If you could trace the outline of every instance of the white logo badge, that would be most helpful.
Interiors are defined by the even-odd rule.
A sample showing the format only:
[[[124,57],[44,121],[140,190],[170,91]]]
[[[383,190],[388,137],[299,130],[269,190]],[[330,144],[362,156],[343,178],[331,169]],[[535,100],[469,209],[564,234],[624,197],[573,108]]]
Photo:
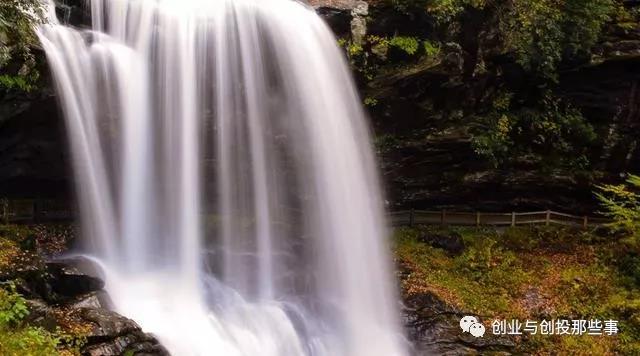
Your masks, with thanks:
[[[479,321],[476,317],[472,316],[464,316],[460,321],[460,327],[464,332],[468,332],[475,337],[483,337],[485,332],[485,328],[483,324],[479,323]]]

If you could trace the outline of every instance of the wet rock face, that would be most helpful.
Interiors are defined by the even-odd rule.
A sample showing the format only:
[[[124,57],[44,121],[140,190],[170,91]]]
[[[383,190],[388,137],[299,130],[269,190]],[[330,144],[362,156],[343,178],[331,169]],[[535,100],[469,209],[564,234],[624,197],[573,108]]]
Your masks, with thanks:
[[[590,213],[596,209],[592,191],[592,181],[565,174],[538,174],[529,167],[510,167],[499,171],[475,152],[470,142],[470,125],[466,118],[475,115],[485,96],[501,86],[517,92],[526,80],[516,66],[497,49],[495,32],[489,14],[466,12],[460,28],[452,29],[452,39],[443,42],[441,63],[417,63],[410,68],[399,68],[361,84],[361,98],[376,98],[378,105],[369,109],[377,136],[406,136],[420,132],[420,142],[379,153],[391,209],[414,208],[453,208],[463,210],[497,211],[551,209]],[[640,164],[640,144],[636,141],[640,134],[640,27],[610,25],[602,42],[595,47],[593,61],[575,64],[560,73],[558,95],[573,103],[591,121],[600,125],[599,134],[608,144],[594,151],[590,160],[612,178],[621,172],[634,171]],[[50,80],[46,80],[42,89],[30,94],[0,94],[0,196],[16,198],[52,198],[66,200],[71,196],[71,171],[64,124]],[[385,1],[335,0],[308,0],[309,4],[324,18],[338,36],[351,38],[357,42],[368,34],[392,36],[397,29],[401,33],[418,29],[425,37],[435,31],[431,20],[418,13],[402,16],[393,14]],[[58,0],[57,10],[63,20],[80,27],[89,26],[88,9],[81,0]],[[41,72],[45,78],[48,74],[43,52],[37,56],[44,63]],[[378,57],[387,57],[386,49],[380,49]]]
[[[340,10],[346,10],[350,11],[355,8],[358,4],[364,2],[360,0],[309,0],[308,3],[312,6],[319,8],[330,8]]]
[[[90,6],[86,5],[84,0],[55,0],[57,18],[63,23],[73,25],[79,27],[91,27],[91,19]]]
[[[169,356],[168,351],[158,343],[156,339],[149,334],[145,334],[135,322],[109,310],[98,308],[81,308],[80,313],[81,319],[87,322],[91,325],[91,330],[87,336],[88,345],[83,348],[83,354],[91,356],[117,356],[122,355],[128,352],[137,355],[146,355]]]
[[[526,94],[532,85],[527,74],[504,49],[491,11],[467,10],[442,34],[427,13],[415,11],[409,14],[394,13],[387,2],[371,0],[369,4],[366,25],[366,34],[391,37],[395,34],[410,34],[419,38],[435,38],[441,42],[439,60],[435,62],[404,63],[396,68],[388,68],[371,78],[360,80],[362,97],[375,99],[376,104],[368,108],[378,138],[396,137],[412,143],[380,150],[382,169],[392,209],[415,208],[447,208],[459,210],[501,211],[555,209],[591,214],[598,207],[592,193],[594,183],[615,180],[622,172],[636,172],[640,162],[640,145],[636,138],[640,135],[640,23],[611,24],[605,27],[601,41],[592,49],[591,58],[581,58],[562,64],[554,94],[581,111],[586,119],[596,128],[598,142],[589,150],[588,157],[598,175],[590,178],[567,171],[545,173],[535,164],[527,162],[498,169],[473,149],[470,132],[474,129],[473,117],[482,117],[492,93],[501,90]],[[346,18],[336,27],[331,20],[327,20],[339,36],[355,39],[348,26],[355,17],[351,13],[356,1],[315,0],[311,3],[318,8],[321,15],[330,11],[341,12]],[[387,58],[386,53],[373,48],[371,57]],[[638,2],[629,2],[626,6],[638,6]]]
[[[443,355],[476,355],[491,352],[492,354],[509,355],[515,352],[517,344],[514,339],[504,336],[496,336],[491,333],[489,325],[485,325],[487,330],[483,337],[475,337],[467,332],[463,332],[460,326],[460,320],[465,316],[470,315],[447,304],[429,292],[411,296],[405,299],[403,312],[409,339],[413,345],[412,356]],[[482,318],[478,318],[482,323]]]
[[[367,31],[367,22],[366,18],[369,14],[369,3],[361,0],[309,0],[308,3],[315,8],[317,13],[323,17],[336,34],[340,37],[351,37],[354,44],[362,44]]]
[[[43,88],[31,93],[14,93],[0,94],[0,195],[6,197],[64,197],[68,195],[68,158],[63,123],[60,115],[55,97],[51,89]],[[43,75],[47,74],[47,69],[43,66],[40,71]]]
[[[38,72],[42,78],[38,88],[29,93],[15,91],[7,92],[0,90],[0,196],[14,198],[32,198],[36,197],[66,200],[70,195],[70,161],[63,120],[54,90],[54,86],[48,69],[44,52],[37,47],[33,52],[36,58]],[[56,13],[61,21],[79,27],[88,27],[91,23],[89,9],[83,0],[56,0]]]
[[[81,349],[82,355],[93,356],[120,356],[126,354],[156,356],[169,356],[168,351],[151,335],[144,332],[135,322],[108,309],[112,303],[107,294],[102,290],[104,283],[100,278],[82,273],[79,266],[88,266],[88,261],[83,259],[73,259],[47,263],[37,274],[38,278],[33,278],[33,270],[28,274],[20,273],[14,277],[22,282],[17,286],[19,291],[26,296],[30,314],[26,319],[27,323],[53,331],[69,322],[82,330],[87,342]]]

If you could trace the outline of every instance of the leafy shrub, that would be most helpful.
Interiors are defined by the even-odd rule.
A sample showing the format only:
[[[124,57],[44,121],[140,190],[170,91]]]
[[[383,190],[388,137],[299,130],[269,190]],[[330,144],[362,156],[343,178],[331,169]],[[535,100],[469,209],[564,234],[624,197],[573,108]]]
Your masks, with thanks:
[[[638,245],[640,238],[640,176],[633,175],[629,175],[625,183],[617,185],[603,185],[597,186],[596,196],[600,202],[604,209],[603,214],[614,220],[610,225],[614,230],[621,230],[629,233],[630,237],[627,241],[634,245]]]
[[[28,315],[28,309],[25,300],[16,292],[15,285],[10,283],[5,287],[0,289],[0,328],[8,326],[15,325],[25,317]]]
[[[516,52],[520,64],[527,70],[547,79],[556,80],[557,65],[564,59],[571,59],[580,54],[586,54],[596,42],[600,35],[603,25],[609,20],[616,10],[614,0],[569,0],[560,2],[553,0],[530,1],[526,0],[516,0],[503,18],[503,32],[506,37],[509,47]]]
[[[24,225],[4,224],[0,224],[0,237],[5,238],[18,244],[25,249],[32,249],[34,244],[36,235],[33,230],[29,227]]]
[[[17,293],[13,284],[8,284],[0,288],[0,354],[10,356],[54,356],[59,354],[58,347],[60,341],[59,337],[40,328],[33,327],[22,325],[22,321],[29,313],[26,301],[22,296]]]
[[[620,273],[629,278],[630,284],[636,288],[640,288],[640,254],[637,252],[631,252],[619,257],[618,265],[618,269]]]
[[[16,89],[28,91],[32,89],[39,76],[36,66],[36,61],[31,49],[39,42],[33,29],[36,25],[43,22],[44,5],[41,0],[3,0],[0,4],[0,69],[3,73],[0,77],[0,88],[7,90]]]
[[[426,56],[430,58],[437,57],[440,53],[440,48],[439,44],[433,42],[428,40],[424,40],[423,45],[424,51]]]
[[[480,8],[485,5],[485,0],[386,0],[390,3],[394,10],[400,13],[409,14],[421,10],[425,11],[431,15],[437,22],[442,23],[450,22],[462,12],[465,6],[470,6]]]
[[[556,98],[551,93],[545,93],[539,102],[533,106],[519,107],[513,103],[512,97],[509,93],[496,96],[492,110],[485,116],[479,118],[478,125],[473,132],[472,144],[477,153],[490,159],[496,166],[516,159],[526,158],[543,164],[548,167],[568,167],[580,169],[586,168],[589,163],[586,157],[586,150],[594,141],[596,137],[593,127],[582,115],[580,111]]]
[[[604,24],[614,17],[629,16],[620,3],[613,0],[568,0],[564,1],[548,0],[516,0],[500,2],[489,2],[485,0],[387,0],[394,10],[403,14],[411,14],[422,11],[432,16],[436,23],[446,26],[454,22],[465,8],[483,9],[488,5],[499,16],[498,21],[499,34],[507,50],[516,54],[517,60],[525,70],[545,80],[556,80],[558,64],[562,61],[588,56],[589,51],[599,38]]]
[[[364,105],[370,107],[374,107],[378,104],[378,100],[374,98],[370,97],[365,97],[363,101]]]
[[[614,0],[572,0],[565,1],[563,11],[565,15],[562,27],[564,35],[564,56],[570,58],[586,54],[597,41],[600,35],[603,25],[613,17],[619,10]]]
[[[389,41],[389,45],[393,47],[397,48],[409,55],[413,55],[417,53],[419,49],[420,45],[418,39],[414,37],[400,36],[393,36]]]

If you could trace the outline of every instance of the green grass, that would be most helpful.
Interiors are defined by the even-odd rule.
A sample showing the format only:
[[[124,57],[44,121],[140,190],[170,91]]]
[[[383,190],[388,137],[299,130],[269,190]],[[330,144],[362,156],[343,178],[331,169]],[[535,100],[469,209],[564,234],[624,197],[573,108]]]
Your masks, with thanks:
[[[630,266],[621,269],[621,261],[631,252],[615,241],[604,239],[584,231],[553,228],[513,228],[500,233],[493,229],[453,228],[448,230],[461,234],[466,247],[462,255],[454,256],[420,241],[421,234],[437,228],[422,227],[418,229],[404,228],[396,230],[394,238],[396,257],[404,273],[403,292],[408,295],[427,291],[432,292],[448,303],[468,312],[476,313],[487,319],[525,319],[538,320],[554,318],[569,319],[619,319],[620,334],[616,337],[572,336],[536,336],[521,344],[522,352],[537,354],[557,353],[590,354],[640,354],[640,287],[634,274],[637,268]]]

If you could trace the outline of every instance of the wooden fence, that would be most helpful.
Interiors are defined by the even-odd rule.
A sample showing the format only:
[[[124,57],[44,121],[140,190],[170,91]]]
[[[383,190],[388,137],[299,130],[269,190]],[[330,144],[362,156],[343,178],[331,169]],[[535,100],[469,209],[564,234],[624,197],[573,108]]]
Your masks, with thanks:
[[[33,199],[26,199],[14,200],[0,199],[0,221],[4,223],[30,223],[53,222],[62,222],[71,220],[77,215],[67,203],[57,200]]]
[[[407,210],[388,213],[389,221],[394,226],[435,225],[480,226],[506,226],[529,225],[535,224],[540,225],[548,225],[552,224],[583,227],[597,226],[608,223],[609,219],[598,217],[578,216],[547,210],[548,211],[499,213],[475,212],[457,212],[444,210],[438,211]],[[61,222],[73,220],[77,214],[68,203],[55,200],[32,199],[14,200],[0,199],[0,222],[24,223]]]
[[[601,217],[578,216],[547,210],[548,211],[499,213],[469,212],[456,212],[444,210],[435,211],[407,210],[403,211],[393,212],[389,214],[390,223],[394,226],[437,225],[482,226],[506,226],[529,225],[550,225],[552,224],[587,228],[591,226],[599,226],[610,222],[610,220]]]

